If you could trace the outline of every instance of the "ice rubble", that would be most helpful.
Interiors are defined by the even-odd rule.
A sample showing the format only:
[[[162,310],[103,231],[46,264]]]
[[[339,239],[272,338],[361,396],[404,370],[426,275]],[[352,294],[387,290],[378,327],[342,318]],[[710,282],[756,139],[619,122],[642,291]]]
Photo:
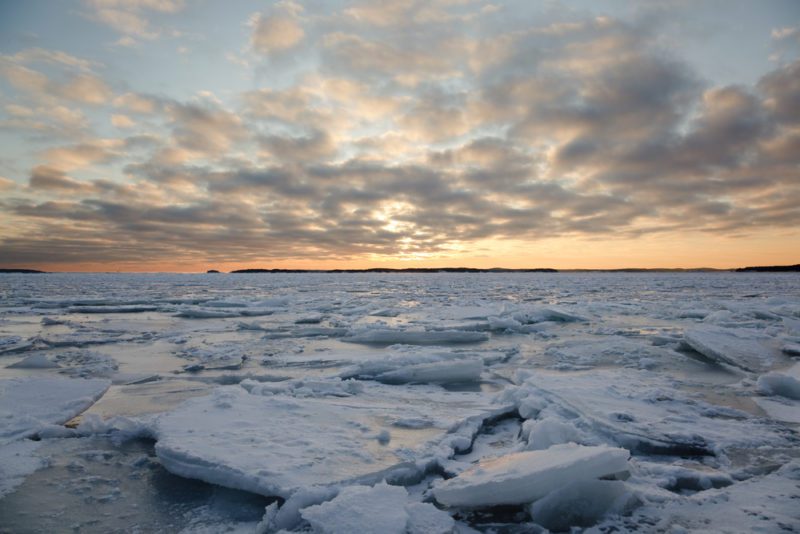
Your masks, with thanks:
[[[685,330],[684,336],[686,343],[694,350],[714,361],[750,372],[762,372],[769,369],[775,358],[774,351],[761,342],[761,338],[742,329],[727,329],[712,327],[696,327]]]
[[[315,485],[375,482],[388,476],[399,477],[417,476],[432,463],[470,446],[472,437],[486,418],[508,411],[509,407],[490,404],[487,397],[470,393],[448,392],[434,386],[421,386],[412,390],[364,382],[362,391],[351,389],[345,397],[311,387],[287,388],[276,393],[272,386],[244,383],[245,387],[233,386],[218,388],[209,396],[188,400],[178,408],[160,417],[155,424],[156,452],[165,467],[176,474],[251,492],[287,497],[302,488]],[[431,426],[415,429],[392,424],[410,418],[430,418]]]
[[[688,496],[668,499],[651,499],[628,515],[608,517],[593,528],[597,532],[642,531],[643,527],[646,531],[678,533],[697,532],[764,532],[795,531],[800,523],[800,508],[796,505],[800,494],[798,487],[800,479],[800,461],[794,460],[786,463],[776,471],[764,476],[756,476],[721,489],[712,489]]]
[[[0,443],[6,443],[13,440],[33,436],[50,426],[64,423],[84,411],[103,395],[110,385],[110,381],[98,379],[28,378],[0,379]]]
[[[570,482],[577,483],[614,475],[627,471],[630,452],[624,449],[605,446],[583,446],[571,443],[555,445],[545,450],[513,453],[483,461],[455,477],[434,486],[433,493],[438,502],[450,507],[481,507],[531,503]]]

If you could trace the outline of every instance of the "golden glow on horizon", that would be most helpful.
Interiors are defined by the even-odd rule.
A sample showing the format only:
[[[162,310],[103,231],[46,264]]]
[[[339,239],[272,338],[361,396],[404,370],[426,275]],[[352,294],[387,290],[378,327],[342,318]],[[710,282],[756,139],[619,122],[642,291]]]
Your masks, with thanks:
[[[324,270],[333,269],[402,268],[416,267],[529,268],[582,269],[657,268],[678,269],[705,268],[727,269],[755,265],[792,265],[800,263],[800,232],[733,238],[699,235],[677,241],[666,236],[611,241],[574,238],[545,239],[534,243],[526,242],[491,240],[477,242],[460,251],[424,257],[411,254],[400,257],[379,257],[340,259],[268,259],[243,262],[188,259],[184,261],[162,262],[129,262],[20,265],[13,266],[51,271],[92,272],[202,272],[211,269],[227,272],[238,269],[261,268]],[[698,255],[697,250],[706,251],[706,255]]]

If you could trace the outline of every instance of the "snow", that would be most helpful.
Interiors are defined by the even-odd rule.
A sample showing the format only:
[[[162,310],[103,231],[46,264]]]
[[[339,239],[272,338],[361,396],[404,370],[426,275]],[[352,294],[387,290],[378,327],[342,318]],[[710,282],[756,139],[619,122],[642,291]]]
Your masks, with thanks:
[[[764,476],[756,476],[724,488],[705,491],[686,497],[658,499],[652,499],[626,516],[609,517],[595,526],[596,531],[639,531],[644,530],[659,532],[723,532],[727,533],[750,532],[776,532],[796,530],[800,522],[800,508],[796,505],[800,494],[798,487],[800,479],[800,462],[794,460],[784,464],[779,470]]]
[[[605,446],[588,447],[572,443],[553,446],[545,450],[514,453],[483,461],[458,475],[435,486],[433,493],[438,502],[451,507],[482,507],[530,503],[567,484],[592,480],[621,473],[627,470],[630,453],[624,449]]]
[[[13,378],[0,380],[0,444],[35,435],[40,431],[52,425],[59,425],[68,421],[88,408],[103,395],[110,385],[110,381],[98,379],[30,378]]]

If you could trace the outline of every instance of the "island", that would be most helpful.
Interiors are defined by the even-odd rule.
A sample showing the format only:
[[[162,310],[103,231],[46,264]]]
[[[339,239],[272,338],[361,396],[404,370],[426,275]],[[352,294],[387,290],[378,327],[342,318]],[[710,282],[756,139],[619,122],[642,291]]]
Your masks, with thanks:
[[[398,269],[388,268],[346,269],[318,270],[292,269],[243,269],[231,271],[232,274],[271,273],[331,273],[335,274],[342,273],[524,273],[539,272],[554,273],[559,272],[555,269],[549,268],[537,268],[517,269],[495,268],[482,269],[478,268],[456,267],[445,267],[441,268],[402,268]]]

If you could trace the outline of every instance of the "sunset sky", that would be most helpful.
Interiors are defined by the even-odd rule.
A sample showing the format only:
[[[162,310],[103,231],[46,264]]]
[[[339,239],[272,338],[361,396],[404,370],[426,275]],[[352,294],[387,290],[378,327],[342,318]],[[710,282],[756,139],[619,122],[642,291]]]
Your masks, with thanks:
[[[196,271],[250,267],[302,268],[443,266],[593,268],[626,267],[720,267],[800,263],[800,2],[794,0],[624,1],[496,1],[448,0],[415,2],[148,0],[24,1],[0,0],[0,266],[53,270]]]

